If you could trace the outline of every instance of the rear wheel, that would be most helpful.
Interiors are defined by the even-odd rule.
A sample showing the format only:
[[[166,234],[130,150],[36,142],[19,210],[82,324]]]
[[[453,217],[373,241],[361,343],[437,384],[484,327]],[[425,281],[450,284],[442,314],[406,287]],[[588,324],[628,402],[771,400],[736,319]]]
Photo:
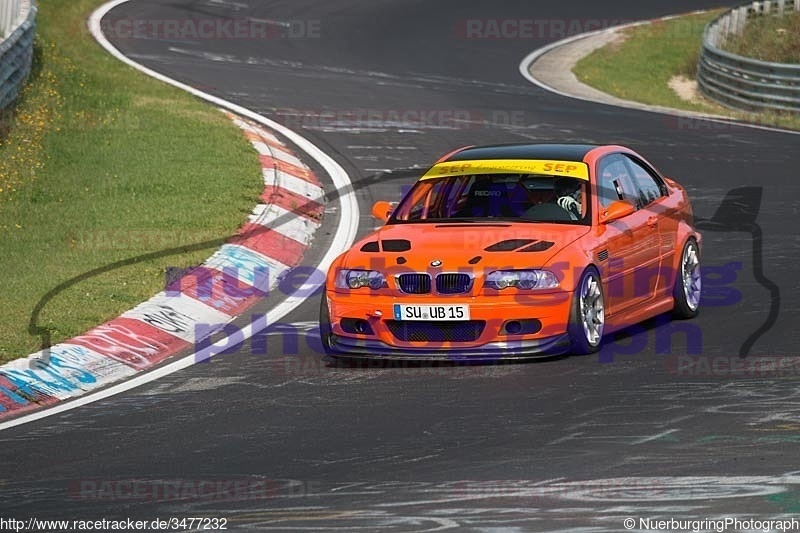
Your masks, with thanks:
[[[573,296],[568,331],[571,343],[571,353],[580,355],[598,352],[602,338],[605,319],[603,290],[599,273],[595,267],[590,266],[583,273]]]
[[[673,290],[675,305],[673,314],[676,318],[685,319],[692,318],[698,315],[702,286],[699,247],[695,239],[690,238],[683,247]]]

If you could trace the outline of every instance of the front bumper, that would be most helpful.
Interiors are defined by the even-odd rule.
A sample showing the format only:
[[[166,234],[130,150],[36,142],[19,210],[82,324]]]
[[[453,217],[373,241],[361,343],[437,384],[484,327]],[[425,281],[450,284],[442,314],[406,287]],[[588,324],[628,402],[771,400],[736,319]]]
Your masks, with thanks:
[[[451,360],[489,361],[522,359],[555,355],[567,352],[570,345],[567,330],[572,294],[566,291],[541,294],[445,297],[426,295],[379,296],[366,294],[343,294],[328,290],[326,296],[331,326],[330,347],[333,354],[351,358],[373,358],[444,361]],[[475,337],[442,340],[422,339],[411,341],[398,336],[398,322],[393,319],[393,304],[468,304],[470,321],[483,323]],[[508,321],[532,321],[540,322],[540,329],[513,335],[503,328]],[[343,329],[342,319],[359,319],[369,324],[369,333],[359,334]],[[423,329],[438,327],[435,322],[426,322]]]

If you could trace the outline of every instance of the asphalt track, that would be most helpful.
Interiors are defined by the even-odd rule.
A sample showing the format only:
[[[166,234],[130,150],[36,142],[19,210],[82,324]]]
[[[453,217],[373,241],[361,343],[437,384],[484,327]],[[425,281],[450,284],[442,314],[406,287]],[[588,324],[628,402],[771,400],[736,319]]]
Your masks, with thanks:
[[[660,319],[608,341],[600,355],[514,365],[434,368],[335,368],[323,362],[304,333],[315,327],[318,297],[293,311],[267,339],[267,354],[250,344],[109,400],[0,432],[0,508],[4,517],[59,519],[225,517],[230,528],[269,530],[461,531],[622,531],[624,518],[796,517],[800,510],[800,397],[797,358],[783,357],[777,369],[741,367],[734,377],[727,370],[757,329],[767,322],[770,329],[755,339],[747,357],[797,355],[797,203],[800,191],[795,175],[800,159],[797,137],[773,132],[678,122],[665,116],[576,101],[545,92],[519,77],[519,61],[530,51],[564,35],[545,35],[540,39],[466,39],[458,33],[465,19],[533,18],[550,21],[645,19],[717,4],[691,2],[563,2],[395,1],[136,1],[113,10],[112,17],[158,20],[250,17],[275,21],[319,21],[319,37],[262,39],[114,39],[119,49],[146,66],[294,127],[336,159],[352,175],[362,210],[361,233],[373,228],[368,208],[375,199],[396,199],[413,179],[408,169],[428,165],[441,154],[461,145],[501,142],[571,141],[627,144],[689,188],[698,217],[711,217],[727,191],[742,186],[764,187],[758,219],[764,240],[736,231],[706,231],[703,260],[719,274],[707,283],[707,301],[688,338]],[[361,111],[433,111],[443,118],[424,125],[352,123],[353,115]],[[777,302],[756,276],[760,268],[782,293],[776,321],[767,321]],[[323,230],[306,260],[311,266],[330,244]],[[700,351],[706,364],[685,368],[680,355]],[[322,112],[337,112],[339,121],[318,120]],[[328,206],[331,225],[339,215],[335,201]],[[455,123],[445,118],[456,112],[467,121]]]

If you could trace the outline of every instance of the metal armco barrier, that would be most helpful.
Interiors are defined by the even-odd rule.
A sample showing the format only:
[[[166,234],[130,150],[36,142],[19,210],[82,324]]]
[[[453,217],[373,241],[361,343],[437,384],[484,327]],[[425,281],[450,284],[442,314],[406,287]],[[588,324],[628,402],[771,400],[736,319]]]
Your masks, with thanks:
[[[704,95],[727,106],[749,111],[764,111],[768,110],[800,112],[800,65],[766,62],[741,56],[722,50],[729,36],[741,34],[748,17],[780,15],[791,10],[800,11],[800,0],[775,0],[750,3],[734,9],[716,18],[705,28],[697,75],[698,85]]]
[[[30,72],[32,62],[35,27],[36,6],[33,0],[0,0],[0,112],[14,102]]]

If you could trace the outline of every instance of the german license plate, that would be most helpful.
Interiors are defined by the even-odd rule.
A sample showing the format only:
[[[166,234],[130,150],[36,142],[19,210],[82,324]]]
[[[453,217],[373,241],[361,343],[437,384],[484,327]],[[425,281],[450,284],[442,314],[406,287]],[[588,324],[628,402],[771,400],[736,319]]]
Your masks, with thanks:
[[[394,304],[394,319],[405,321],[469,321],[469,305],[440,305],[436,304],[424,305],[398,304]]]

